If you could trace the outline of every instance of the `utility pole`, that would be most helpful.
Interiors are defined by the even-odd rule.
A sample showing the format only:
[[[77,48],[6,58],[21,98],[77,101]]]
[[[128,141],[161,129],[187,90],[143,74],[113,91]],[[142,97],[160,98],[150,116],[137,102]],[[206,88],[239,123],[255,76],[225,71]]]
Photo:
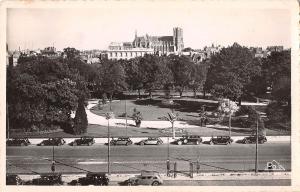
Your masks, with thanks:
[[[127,109],[126,98],[125,99],[125,122],[126,134],[126,138],[128,136],[127,125]],[[124,96],[126,97],[126,95]]]
[[[107,113],[105,115],[108,122],[108,128],[107,137],[108,141],[107,139],[108,151],[108,158],[107,167],[108,175],[110,175],[110,130],[109,119],[111,119],[113,115],[113,113],[111,112]]]
[[[109,119],[108,120],[108,168],[107,166],[108,171],[108,175],[110,175],[110,132]]]
[[[52,153],[52,161],[51,170],[53,174],[55,171],[55,166],[54,153],[54,146],[53,144]]]
[[[259,172],[258,171],[258,119],[259,115],[257,111],[256,110],[257,115],[256,120],[256,153],[255,168],[255,173]]]

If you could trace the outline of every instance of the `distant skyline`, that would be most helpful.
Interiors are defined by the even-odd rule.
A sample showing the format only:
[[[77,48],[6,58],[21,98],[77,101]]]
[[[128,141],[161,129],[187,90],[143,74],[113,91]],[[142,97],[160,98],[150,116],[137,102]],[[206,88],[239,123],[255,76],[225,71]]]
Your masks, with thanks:
[[[66,47],[74,47],[80,50],[98,49],[103,50],[107,49],[110,42],[133,41],[136,30],[139,36],[147,34],[152,35],[172,35],[173,31],[173,27],[181,27],[183,30],[184,46],[196,49],[202,48],[212,44],[226,46],[231,45],[235,42],[245,46],[259,46],[263,47],[275,45],[281,45],[287,48],[291,48],[291,15],[289,11],[284,9],[266,9],[236,8],[210,9],[188,5],[183,7],[171,6],[163,8],[155,6],[141,7],[135,6],[111,7],[86,8],[82,9],[74,8],[31,9],[17,8],[7,10],[7,42],[10,50],[22,49],[42,49],[49,46],[53,46],[60,50]]]

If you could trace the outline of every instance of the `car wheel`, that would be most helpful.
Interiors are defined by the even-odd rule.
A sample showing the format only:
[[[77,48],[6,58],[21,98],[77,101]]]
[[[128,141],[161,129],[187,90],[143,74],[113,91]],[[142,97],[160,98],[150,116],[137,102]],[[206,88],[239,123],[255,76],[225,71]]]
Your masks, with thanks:
[[[159,184],[159,182],[155,181],[152,183],[152,186],[158,186]]]
[[[25,144],[23,143],[19,144],[22,146],[25,146]]]
[[[208,144],[213,145],[214,144],[213,141],[209,141],[211,142]]]
[[[228,145],[229,143],[229,141],[228,141],[224,144]]]
[[[77,146],[77,142],[73,142],[72,146],[73,144],[73,146]]]
[[[141,142],[140,145],[143,146],[144,144],[144,142]]]
[[[201,143],[198,141],[196,141],[196,145],[199,145]]]
[[[182,141],[178,141],[177,143],[178,145],[182,145]]]
[[[182,142],[186,144],[187,142],[188,144],[188,140],[186,139]]]
[[[90,146],[90,142],[89,143],[88,141],[87,146]]]
[[[44,143],[42,143],[39,145],[44,146]]]
[[[133,183],[129,182],[128,181],[127,186],[132,186],[132,184]]]
[[[131,143],[127,142],[126,145],[127,146]]]
[[[244,141],[245,144],[249,144],[249,141],[247,140]]]

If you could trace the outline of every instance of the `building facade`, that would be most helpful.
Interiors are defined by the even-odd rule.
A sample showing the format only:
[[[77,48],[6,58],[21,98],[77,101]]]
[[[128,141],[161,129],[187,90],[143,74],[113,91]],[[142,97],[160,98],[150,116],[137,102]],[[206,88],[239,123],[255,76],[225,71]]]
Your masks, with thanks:
[[[138,36],[136,31],[134,39],[132,42],[112,42],[109,46],[107,52],[107,58],[116,60],[123,59],[130,59],[136,57],[143,56],[146,54],[155,54],[162,55],[177,54],[181,54],[184,47],[183,38],[183,30],[176,26],[173,30],[173,36],[150,36],[147,34],[143,36]]]

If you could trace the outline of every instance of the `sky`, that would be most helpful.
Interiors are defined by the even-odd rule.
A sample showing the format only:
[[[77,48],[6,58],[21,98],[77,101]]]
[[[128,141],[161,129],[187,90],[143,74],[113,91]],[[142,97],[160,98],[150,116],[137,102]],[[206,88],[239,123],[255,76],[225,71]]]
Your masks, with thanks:
[[[236,42],[245,46],[260,46],[264,47],[272,45],[282,45],[287,48],[291,47],[291,31],[290,14],[289,10],[283,9],[258,9],[243,7],[245,8],[207,8],[199,6],[191,6],[187,5],[182,7],[176,6],[166,6],[162,7],[156,6],[105,6],[94,8],[13,8],[7,9],[7,42],[10,50],[20,49],[42,49],[49,46],[55,46],[59,51],[66,47],[74,47],[80,50],[98,49],[103,50],[107,49],[110,42],[129,41],[133,41],[136,30],[139,35],[172,35],[174,26],[183,28],[183,38],[185,47],[190,47],[196,49],[211,45],[212,43],[224,46],[228,46]]]

